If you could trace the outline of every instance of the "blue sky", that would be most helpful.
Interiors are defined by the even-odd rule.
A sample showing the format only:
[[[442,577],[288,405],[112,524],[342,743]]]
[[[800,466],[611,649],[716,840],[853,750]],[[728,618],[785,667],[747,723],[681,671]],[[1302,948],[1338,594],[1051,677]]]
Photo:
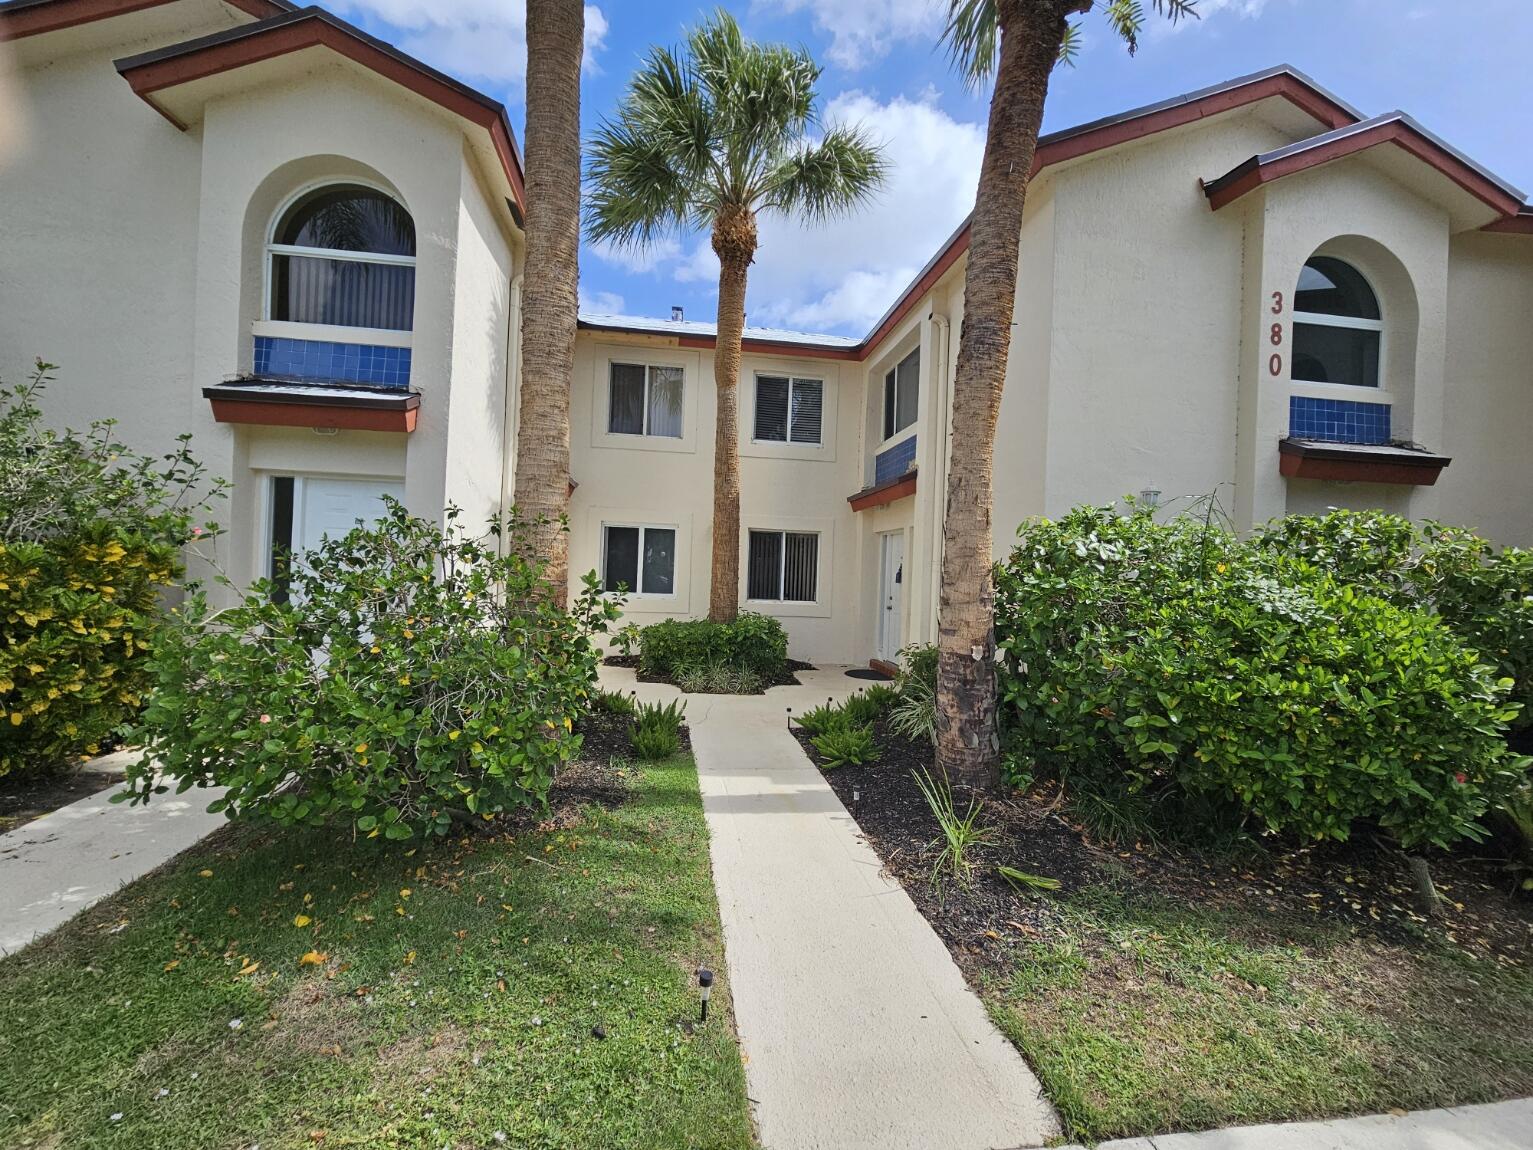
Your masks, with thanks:
[[[1110,39],[1099,14],[1083,19],[1084,46],[1076,65],[1055,73],[1045,129],[1058,129],[1281,63],[1293,64],[1370,115],[1400,107],[1510,182],[1533,194],[1533,119],[1527,113],[1533,29],[1526,0],[1200,0],[1201,20],[1152,27],[1134,58]],[[968,212],[982,149],[987,96],[966,91],[936,46],[946,0],[735,0],[726,4],[753,38],[801,43],[823,64],[823,107],[829,118],[862,123],[885,142],[894,166],[891,181],[877,203],[848,220],[813,229],[766,220],[747,298],[750,323],[860,336]],[[332,0],[328,6],[433,65],[505,100],[520,131],[525,53],[522,0]],[[671,305],[683,305],[689,318],[713,319],[716,267],[704,236],[688,236],[641,255],[584,249],[581,270],[582,304],[586,309],[668,317]],[[694,0],[601,0],[587,6],[587,60],[581,108],[588,129],[615,107],[632,72],[652,42],[673,43],[712,6]]]

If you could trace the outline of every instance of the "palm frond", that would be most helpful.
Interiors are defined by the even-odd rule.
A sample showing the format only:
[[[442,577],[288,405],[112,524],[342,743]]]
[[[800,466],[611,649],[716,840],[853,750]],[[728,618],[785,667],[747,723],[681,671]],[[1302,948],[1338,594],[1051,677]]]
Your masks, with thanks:
[[[1131,56],[1137,52],[1138,40],[1144,24],[1144,11],[1141,0],[1109,0],[1104,12],[1109,25],[1127,46]]]
[[[694,222],[686,177],[662,144],[637,132],[622,120],[603,122],[588,144],[586,234],[592,242],[608,241],[621,248],[645,248],[667,235],[684,230]]]
[[[1061,66],[1074,67],[1081,45],[1081,36],[1079,23],[1067,23],[1061,44],[1057,63]]]
[[[769,177],[764,205],[817,223],[843,214],[866,202],[883,186],[888,174],[888,165],[880,147],[861,129],[838,126],[830,129],[822,139],[783,157]]]
[[[950,0],[948,20],[941,41],[947,45],[951,61],[968,86],[976,89],[992,76],[997,66],[1000,46],[1000,29],[996,0]]]

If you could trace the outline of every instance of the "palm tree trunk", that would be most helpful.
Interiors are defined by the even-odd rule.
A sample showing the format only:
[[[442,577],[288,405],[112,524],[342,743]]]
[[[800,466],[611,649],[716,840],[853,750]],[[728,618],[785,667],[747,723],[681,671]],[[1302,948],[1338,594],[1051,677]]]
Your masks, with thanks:
[[[1065,3],[1034,0],[997,0],[1001,53],[970,237],[965,280],[964,313],[952,398],[951,449],[941,571],[937,716],[937,761],[954,782],[980,789],[996,785],[998,744],[992,575],[991,569],[993,445],[1005,378],[1015,301],[1023,210],[1050,78],[1065,32]]]
[[[748,210],[734,209],[720,214],[714,221],[711,244],[720,261],[720,272],[714,368],[717,403],[714,472],[714,504],[709,619],[718,622],[731,622],[738,616],[740,544],[740,487],[738,437],[738,389],[748,270],[755,253],[757,236],[755,218]]]
[[[524,280],[521,339],[522,369],[514,496],[519,515],[533,524],[526,548],[534,559],[544,562],[557,602],[563,607],[567,593],[568,541],[565,525],[570,483],[570,441],[569,412],[576,334],[579,232],[580,138],[580,72],[583,52],[584,0],[527,0],[526,163],[527,220],[524,267],[532,270]]]

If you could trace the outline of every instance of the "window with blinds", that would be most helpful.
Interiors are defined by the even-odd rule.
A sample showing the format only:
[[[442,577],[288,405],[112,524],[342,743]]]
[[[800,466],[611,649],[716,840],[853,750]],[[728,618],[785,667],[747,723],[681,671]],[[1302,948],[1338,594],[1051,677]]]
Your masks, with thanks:
[[[782,376],[758,375],[756,379],[756,397],[753,439],[757,442],[787,443],[816,446],[822,445],[823,380]]]
[[[413,325],[416,237],[412,218],[401,204],[379,190],[349,185],[330,185],[307,192],[290,205],[278,221],[267,246],[271,276],[267,315],[271,320],[409,332]]]
[[[673,595],[675,590],[674,575],[676,544],[675,528],[632,525],[604,525],[603,537],[602,586],[606,592],[624,591],[638,595]]]
[[[750,530],[747,569],[747,598],[751,600],[794,602],[815,602],[817,594],[818,533]]]
[[[608,433],[682,439],[683,370],[679,367],[647,365],[614,362],[610,365]]]
[[[887,440],[913,424],[916,420],[919,394],[920,352],[918,347],[888,372],[885,379],[883,437]]]

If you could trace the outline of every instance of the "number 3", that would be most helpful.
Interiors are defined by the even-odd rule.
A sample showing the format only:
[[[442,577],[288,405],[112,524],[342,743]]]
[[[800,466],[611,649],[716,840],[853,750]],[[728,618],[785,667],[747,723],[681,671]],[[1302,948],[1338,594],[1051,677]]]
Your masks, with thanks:
[[[1271,313],[1275,315],[1282,314],[1284,303],[1283,293],[1280,291],[1274,291],[1271,296],[1272,302]]]

